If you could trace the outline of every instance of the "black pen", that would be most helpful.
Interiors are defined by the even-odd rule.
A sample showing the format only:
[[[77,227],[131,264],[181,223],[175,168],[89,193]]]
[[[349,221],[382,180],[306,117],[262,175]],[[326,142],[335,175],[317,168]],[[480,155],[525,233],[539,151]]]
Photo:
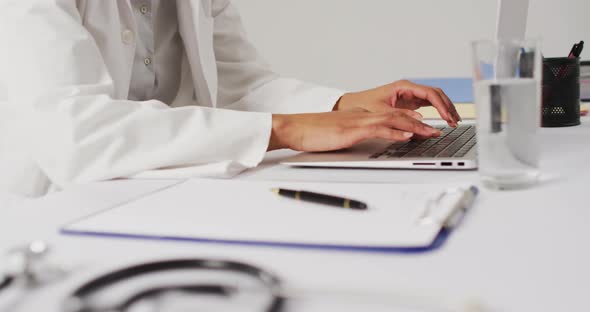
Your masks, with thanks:
[[[572,47],[568,55],[568,58],[575,58],[575,54],[577,50],[578,46],[578,43],[575,43]]]
[[[584,46],[584,41],[581,41],[577,46],[576,50],[574,54],[574,55],[577,59],[581,54],[583,50]]]
[[[338,207],[356,210],[364,210],[368,209],[367,204],[359,201],[341,197],[329,195],[306,191],[300,191],[285,189],[281,189],[277,188],[271,190],[275,193],[282,196],[308,202],[328,205]]]
[[[580,56],[584,46],[584,41],[580,41],[579,43],[574,44],[568,56],[568,58],[576,58]]]

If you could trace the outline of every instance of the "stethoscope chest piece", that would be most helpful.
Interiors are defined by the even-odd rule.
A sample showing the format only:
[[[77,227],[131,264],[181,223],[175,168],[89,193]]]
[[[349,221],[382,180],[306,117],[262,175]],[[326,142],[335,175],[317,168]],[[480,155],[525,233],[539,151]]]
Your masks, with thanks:
[[[3,260],[2,267],[4,271],[0,276],[0,291],[17,284],[29,288],[33,287],[59,279],[65,275],[65,270],[61,267],[48,262],[46,258],[50,251],[49,245],[43,241],[35,241],[26,245],[9,250]]]

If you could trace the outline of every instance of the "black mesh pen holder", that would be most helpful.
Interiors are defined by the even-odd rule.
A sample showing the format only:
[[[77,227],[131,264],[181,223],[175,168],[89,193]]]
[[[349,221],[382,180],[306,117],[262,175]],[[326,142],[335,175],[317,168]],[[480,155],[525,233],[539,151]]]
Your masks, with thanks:
[[[575,126],[580,124],[580,63],[579,58],[544,58],[543,63],[542,109],[542,127],[560,127]]]

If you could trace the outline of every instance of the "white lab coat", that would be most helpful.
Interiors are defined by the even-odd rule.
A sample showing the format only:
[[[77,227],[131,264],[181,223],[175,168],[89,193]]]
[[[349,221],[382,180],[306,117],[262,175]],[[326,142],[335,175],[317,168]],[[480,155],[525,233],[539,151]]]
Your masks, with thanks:
[[[344,92],[280,77],[269,69],[246,38],[238,13],[229,0],[177,0],[180,33],[185,46],[181,87],[173,106],[154,100],[142,102],[127,101],[135,50],[128,37],[122,36],[125,30],[136,30],[129,0],[1,0],[0,5],[0,168],[0,191],[9,191],[27,195],[39,195],[54,187],[61,189],[73,184],[124,177],[184,178],[194,176],[229,177],[258,164],[264,156],[271,130],[271,113],[328,112]]]

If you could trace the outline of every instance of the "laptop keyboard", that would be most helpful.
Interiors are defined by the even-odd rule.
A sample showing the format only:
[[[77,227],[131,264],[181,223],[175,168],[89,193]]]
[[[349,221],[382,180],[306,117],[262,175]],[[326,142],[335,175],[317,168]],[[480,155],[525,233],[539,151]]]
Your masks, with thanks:
[[[370,156],[372,160],[384,156],[388,158],[414,158],[418,157],[437,158],[455,158],[465,156],[476,144],[476,133],[474,125],[467,125],[454,128],[445,126],[436,128],[442,131],[442,135],[436,138],[432,138],[425,140],[414,140],[407,142],[399,142],[391,145],[382,151]]]

